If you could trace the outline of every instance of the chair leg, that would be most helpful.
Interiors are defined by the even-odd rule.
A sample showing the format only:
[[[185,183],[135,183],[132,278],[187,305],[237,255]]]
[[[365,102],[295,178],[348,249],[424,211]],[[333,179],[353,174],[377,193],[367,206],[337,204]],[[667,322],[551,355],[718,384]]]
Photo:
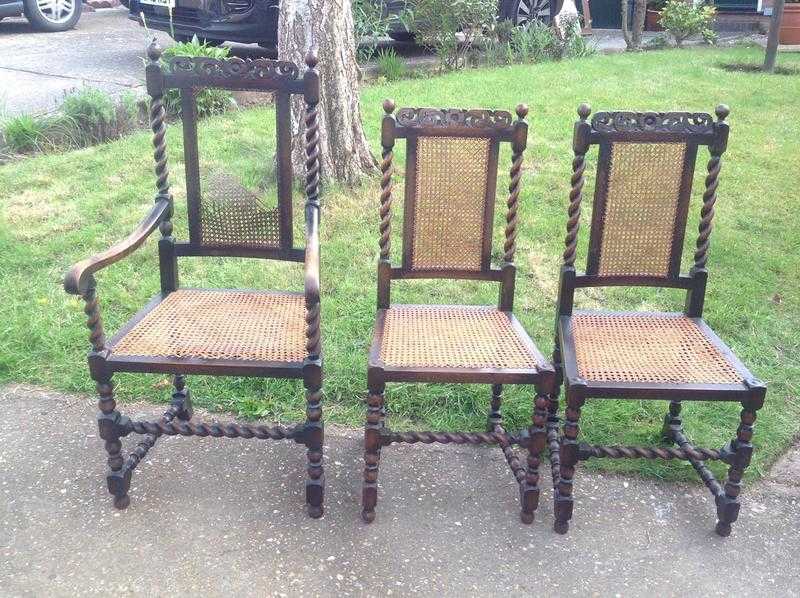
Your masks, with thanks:
[[[377,502],[377,485],[381,448],[381,430],[384,424],[385,415],[384,406],[384,395],[385,385],[381,384],[369,389],[365,430],[365,449],[364,458],[365,464],[362,497],[362,518],[367,524],[375,520],[375,509]]]
[[[528,451],[526,475],[520,487],[521,495],[521,510],[520,517],[522,522],[526,524],[533,524],[535,511],[538,506],[540,496],[539,481],[539,471],[541,456],[546,444],[546,423],[547,419],[548,397],[537,389],[537,395],[535,401],[532,419],[532,425],[529,429]]]
[[[740,508],[739,497],[741,490],[741,480],[746,469],[750,463],[753,451],[753,446],[751,442],[758,406],[747,402],[743,402],[743,409],[740,414],[740,423],[737,430],[737,437],[731,441],[728,448],[733,455],[726,482],[724,486],[724,494],[720,494],[717,498],[717,509],[718,521],[716,525],[716,534],[725,537],[731,534],[731,524],[737,520]]]
[[[189,421],[193,416],[193,408],[191,400],[191,392],[186,388],[185,377],[182,375],[175,375],[173,379],[173,383],[175,390],[172,395],[172,405],[177,409],[176,418],[183,421]]]
[[[498,384],[494,384],[492,387],[492,395],[489,413],[487,419],[487,432],[493,432],[496,425],[502,425],[501,402],[502,404],[502,385]]]
[[[307,510],[310,517],[319,519],[323,514],[323,506],[325,482],[323,467],[323,453],[324,431],[322,421],[322,413],[321,402],[322,396],[321,383],[306,381],[305,386],[306,390],[307,412],[305,427],[305,442],[307,449],[307,470],[308,478],[306,482],[306,496]]]
[[[105,442],[105,448],[108,455],[107,461],[108,467],[106,478],[109,492],[114,498],[114,506],[118,509],[124,509],[130,505],[129,491],[132,471],[125,462],[121,451],[122,445],[120,439],[121,433],[127,419],[117,411],[113,391],[113,385],[110,375],[104,379],[97,381],[97,391],[99,396],[98,405],[100,412],[98,416],[98,427],[99,435]]]
[[[578,458],[578,446],[577,439],[579,432],[579,419],[584,399],[568,391],[563,432],[559,451],[560,463],[558,488],[555,494],[554,512],[555,516],[554,531],[560,534],[566,534],[573,511],[573,479]]]
[[[682,430],[682,419],[680,415],[681,413],[682,405],[680,401],[674,400],[670,402],[668,413],[664,416],[664,423],[661,434],[662,438],[665,442],[674,442],[674,432]]]

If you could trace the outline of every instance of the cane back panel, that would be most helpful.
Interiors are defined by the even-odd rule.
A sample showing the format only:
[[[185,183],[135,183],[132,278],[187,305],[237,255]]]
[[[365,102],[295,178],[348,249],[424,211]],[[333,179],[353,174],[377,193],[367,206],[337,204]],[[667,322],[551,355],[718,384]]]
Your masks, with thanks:
[[[407,161],[405,191],[402,269],[414,272],[484,272],[489,270],[498,162],[499,142],[512,139],[513,129],[511,114],[503,111],[418,109],[404,108],[397,112],[395,136],[407,138]]]
[[[586,273],[593,276],[627,278],[670,279],[679,277],[685,231],[698,145],[711,143],[715,123],[709,114],[667,113],[614,113],[596,113],[591,122],[591,138],[599,147],[593,214]]]
[[[290,148],[290,95],[304,93],[303,81],[296,64],[264,59],[251,60],[175,57],[162,64],[157,75],[150,77],[158,94],[169,88],[180,90],[183,125],[184,155],[190,242],[195,246],[214,249],[217,253],[226,249],[270,252],[291,249],[293,245],[292,222],[292,170]],[[223,167],[200,155],[198,141],[196,92],[205,88],[256,91],[274,93],[276,106],[276,201],[269,190],[273,186],[266,180],[249,181],[247,185]],[[262,157],[264,172],[271,170],[272,156]]]

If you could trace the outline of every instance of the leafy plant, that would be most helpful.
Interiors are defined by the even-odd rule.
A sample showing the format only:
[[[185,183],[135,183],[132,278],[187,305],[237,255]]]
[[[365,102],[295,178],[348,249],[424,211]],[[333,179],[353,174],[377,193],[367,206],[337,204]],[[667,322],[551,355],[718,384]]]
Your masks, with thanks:
[[[580,34],[579,28],[566,27],[567,36],[561,40],[554,29],[540,21],[533,21],[522,27],[507,26],[511,21],[500,21],[491,31],[491,37],[487,40],[485,54],[488,64],[532,63],[557,60],[563,57],[583,57],[595,54],[595,49]]]
[[[190,42],[177,43],[165,49],[162,54],[162,63],[175,56],[205,57],[217,59],[226,59],[229,55],[229,48],[209,45],[205,42],[200,42],[195,34]],[[228,90],[212,89],[197,90],[196,99],[198,116],[202,117],[223,112],[229,108],[234,102],[232,94]],[[179,91],[173,89],[166,92],[164,98],[166,108],[169,114],[179,116],[181,111]]]
[[[45,134],[48,126],[47,118],[43,117],[26,114],[23,114],[6,119],[3,125],[3,134],[5,143],[12,152],[17,153],[23,153],[37,150],[45,142],[46,138]]]
[[[64,117],[71,120],[78,132],[87,138],[85,145],[107,139],[110,135],[108,129],[116,120],[116,109],[111,97],[100,89],[87,87],[65,96],[61,109]]]
[[[703,5],[695,7],[682,0],[667,0],[661,15],[661,24],[667,32],[673,36],[678,47],[682,47],[684,41],[688,38],[700,34],[707,42],[712,43],[717,39],[712,27],[713,22],[716,12],[715,6]]]
[[[408,67],[400,56],[391,48],[380,50],[377,54],[377,68],[379,75],[390,81],[394,81],[408,77]]]
[[[386,11],[386,2],[382,0],[354,0],[352,6],[354,29],[354,35],[356,46],[357,62],[366,62],[372,59],[375,55],[377,48],[376,38],[385,37],[388,33],[393,17]]]
[[[420,43],[434,51],[439,59],[441,69],[448,70],[463,68],[476,40],[493,24],[496,11],[496,2],[492,0],[415,0],[412,7],[408,7],[404,19],[407,28],[414,31]],[[457,33],[462,33],[463,39],[459,40]]]

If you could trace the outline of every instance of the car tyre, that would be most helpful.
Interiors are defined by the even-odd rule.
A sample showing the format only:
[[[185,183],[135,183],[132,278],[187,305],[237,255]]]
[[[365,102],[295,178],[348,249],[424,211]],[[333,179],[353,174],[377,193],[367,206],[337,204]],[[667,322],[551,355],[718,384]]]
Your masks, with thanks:
[[[35,30],[46,32],[54,32],[65,31],[73,28],[80,18],[82,11],[82,0],[24,0],[24,14]]]
[[[523,26],[534,20],[539,20],[545,23],[549,23],[551,19],[550,8],[552,0],[504,0],[502,4],[500,14],[501,18],[511,20],[515,26]]]

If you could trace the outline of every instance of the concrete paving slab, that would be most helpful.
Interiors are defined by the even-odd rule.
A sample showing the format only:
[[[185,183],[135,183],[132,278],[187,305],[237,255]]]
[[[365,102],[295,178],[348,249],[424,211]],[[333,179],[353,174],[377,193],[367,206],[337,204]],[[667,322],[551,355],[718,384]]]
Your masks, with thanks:
[[[516,488],[498,449],[444,446],[392,446],[383,451],[377,522],[367,527],[359,518],[361,467],[361,433],[329,426],[326,442],[327,501],[324,519],[311,521],[303,512],[303,448],[291,442],[163,437],[134,474],[131,507],[122,513],[113,509],[102,478],[104,457],[94,424],[94,399],[11,385],[0,390],[0,596],[166,595],[247,596],[456,596],[521,594],[526,595],[723,596],[800,596],[800,570],[795,559],[800,548],[798,498],[781,474],[745,491],[741,517],[729,539],[714,535],[713,503],[703,487],[580,472],[575,489],[578,499],[574,524],[568,536],[554,535],[549,491],[545,495],[533,526],[519,524]],[[164,407],[140,404],[122,406],[129,415],[153,418]]]

